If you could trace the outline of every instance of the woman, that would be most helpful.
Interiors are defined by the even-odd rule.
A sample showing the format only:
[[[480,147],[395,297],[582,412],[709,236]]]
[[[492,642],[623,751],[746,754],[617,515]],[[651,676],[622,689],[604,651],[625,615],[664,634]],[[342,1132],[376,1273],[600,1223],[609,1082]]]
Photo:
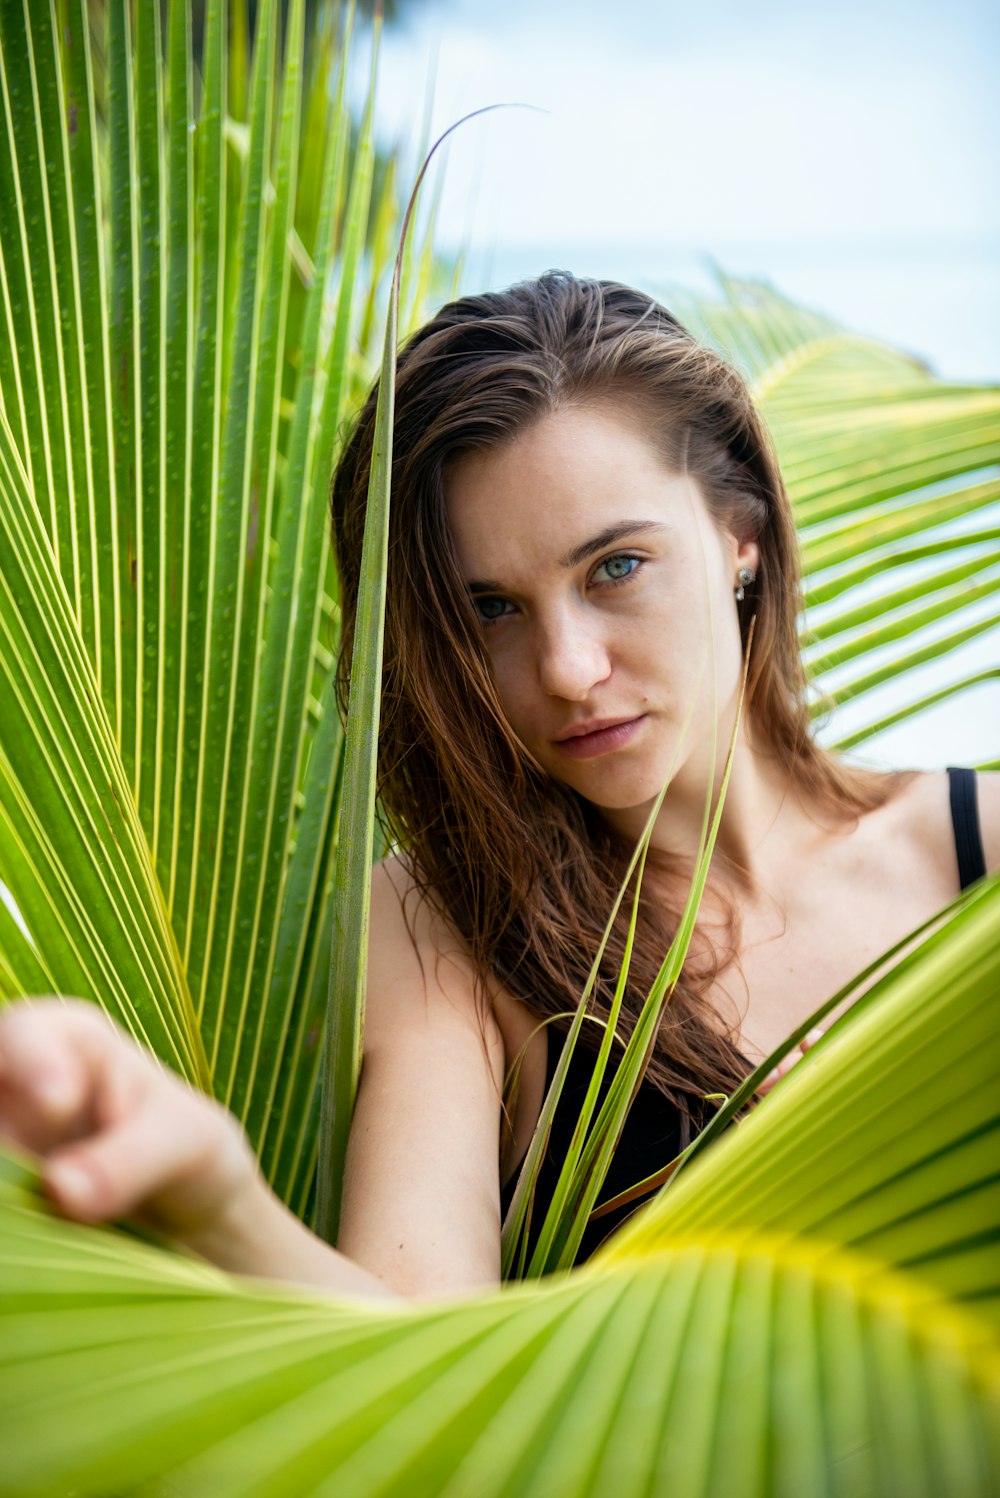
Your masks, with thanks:
[[[558,1051],[557,1031],[579,996],[631,851],[663,782],[670,784],[654,828],[622,1029],[627,1032],[675,929],[696,853],[709,783],[718,788],[735,717],[751,626],[745,709],[699,927],[617,1155],[613,1191],[665,1163],[706,1117],[706,1095],[729,1091],[828,995],[957,894],[956,835],[976,840],[974,815],[953,813],[945,774],[886,775],[845,766],[811,740],[797,640],[798,582],[794,526],[767,435],[739,376],[647,297],[620,286],[551,275],[505,292],[446,306],[399,356],[380,771],[388,828],[402,850],[374,871],[365,1064],[348,1156],[339,1253],[316,1241],[267,1191],[234,1124],[214,1105],[156,1070],[90,1009],[13,1008],[0,1022],[3,1128],[45,1156],[48,1187],[65,1212],[86,1219],[134,1212],[227,1269],[286,1278],[358,1295],[456,1295],[497,1283],[501,1192],[524,1155]],[[369,398],[333,479],[333,530],[343,581],[344,659],[349,661],[375,405]],[[596,1047],[623,951],[624,926],[615,929],[581,1040]],[[983,839],[990,867],[1000,862],[998,777],[980,777]],[[580,1050],[569,1079],[566,1115],[585,1084],[592,1057]],[[520,1084],[501,1137],[503,1078],[521,1057]],[[544,1199],[567,1131],[563,1123],[538,1190]],[[985,871],[974,855],[961,880]]]

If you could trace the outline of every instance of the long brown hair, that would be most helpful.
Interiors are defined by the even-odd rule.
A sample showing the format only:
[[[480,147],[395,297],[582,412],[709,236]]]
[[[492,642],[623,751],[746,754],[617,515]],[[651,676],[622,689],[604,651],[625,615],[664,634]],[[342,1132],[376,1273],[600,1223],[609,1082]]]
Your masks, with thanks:
[[[740,610],[745,647],[750,618],[756,616],[746,705],[755,738],[813,804],[841,818],[870,810],[891,795],[892,778],[849,768],[821,749],[812,739],[797,629],[800,600],[797,543],[791,510],[767,431],[741,376],[650,297],[621,285],[553,272],[505,291],[452,301],[411,338],[398,356],[382,712],[379,746],[379,792],[390,835],[405,851],[417,889],[439,906],[467,945],[485,988],[498,983],[543,1018],[575,1009],[630,854],[592,806],[535,767],[509,729],[494,692],[480,624],[459,569],[446,520],[443,474],[451,459],[504,442],[569,401],[624,400],[674,471],[686,470],[696,481],[718,526],[758,538],[761,566]],[[701,1121],[703,1094],[733,1091],[748,1067],[707,997],[715,977],[736,956],[738,921],[731,910],[729,922],[709,940],[703,923],[664,1015],[647,1076],[690,1120]],[[331,495],[333,534],[342,583],[341,702],[345,709],[376,405],[374,390],[361,411],[336,470]],[[678,920],[682,870],[661,857],[654,898],[645,897],[625,1005],[627,1030],[656,974]],[[623,951],[624,927],[613,935],[591,1007],[598,1019],[606,1016]],[[583,1042],[597,1045],[597,1027],[584,1025]]]

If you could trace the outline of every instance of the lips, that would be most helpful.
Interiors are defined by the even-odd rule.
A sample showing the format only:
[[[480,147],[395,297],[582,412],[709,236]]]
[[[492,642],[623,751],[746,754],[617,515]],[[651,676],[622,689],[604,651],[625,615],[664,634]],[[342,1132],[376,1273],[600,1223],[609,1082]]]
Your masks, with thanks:
[[[635,720],[631,717],[618,717],[587,720],[571,726],[555,737],[555,741],[561,743],[574,738],[588,736],[593,733],[602,732],[607,730]]]
[[[645,714],[630,718],[613,718],[589,720],[566,729],[554,741],[560,751],[574,758],[583,759],[592,758],[621,748],[633,738],[645,720]]]

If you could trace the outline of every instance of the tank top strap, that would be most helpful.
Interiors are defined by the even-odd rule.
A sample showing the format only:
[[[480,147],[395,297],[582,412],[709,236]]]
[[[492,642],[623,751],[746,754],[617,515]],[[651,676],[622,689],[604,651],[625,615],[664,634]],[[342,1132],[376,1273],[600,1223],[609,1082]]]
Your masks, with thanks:
[[[960,885],[963,891],[986,874],[978,808],[976,772],[971,768],[950,766],[947,771],[949,779],[950,805]]]

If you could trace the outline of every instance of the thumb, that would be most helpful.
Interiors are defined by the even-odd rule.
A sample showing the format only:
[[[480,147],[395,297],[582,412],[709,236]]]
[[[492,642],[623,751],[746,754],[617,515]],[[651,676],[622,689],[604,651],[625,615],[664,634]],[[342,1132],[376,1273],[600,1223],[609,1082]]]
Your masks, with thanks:
[[[223,1109],[196,1095],[184,1096],[180,1089],[170,1088],[169,1093],[143,1104],[131,1114],[94,1135],[53,1152],[45,1162],[43,1180],[50,1195],[65,1214],[79,1221],[93,1222],[137,1214],[167,1233],[180,1234],[200,1225],[206,1217],[215,1214],[236,1183],[246,1175],[249,1157],[242,1131]]]

